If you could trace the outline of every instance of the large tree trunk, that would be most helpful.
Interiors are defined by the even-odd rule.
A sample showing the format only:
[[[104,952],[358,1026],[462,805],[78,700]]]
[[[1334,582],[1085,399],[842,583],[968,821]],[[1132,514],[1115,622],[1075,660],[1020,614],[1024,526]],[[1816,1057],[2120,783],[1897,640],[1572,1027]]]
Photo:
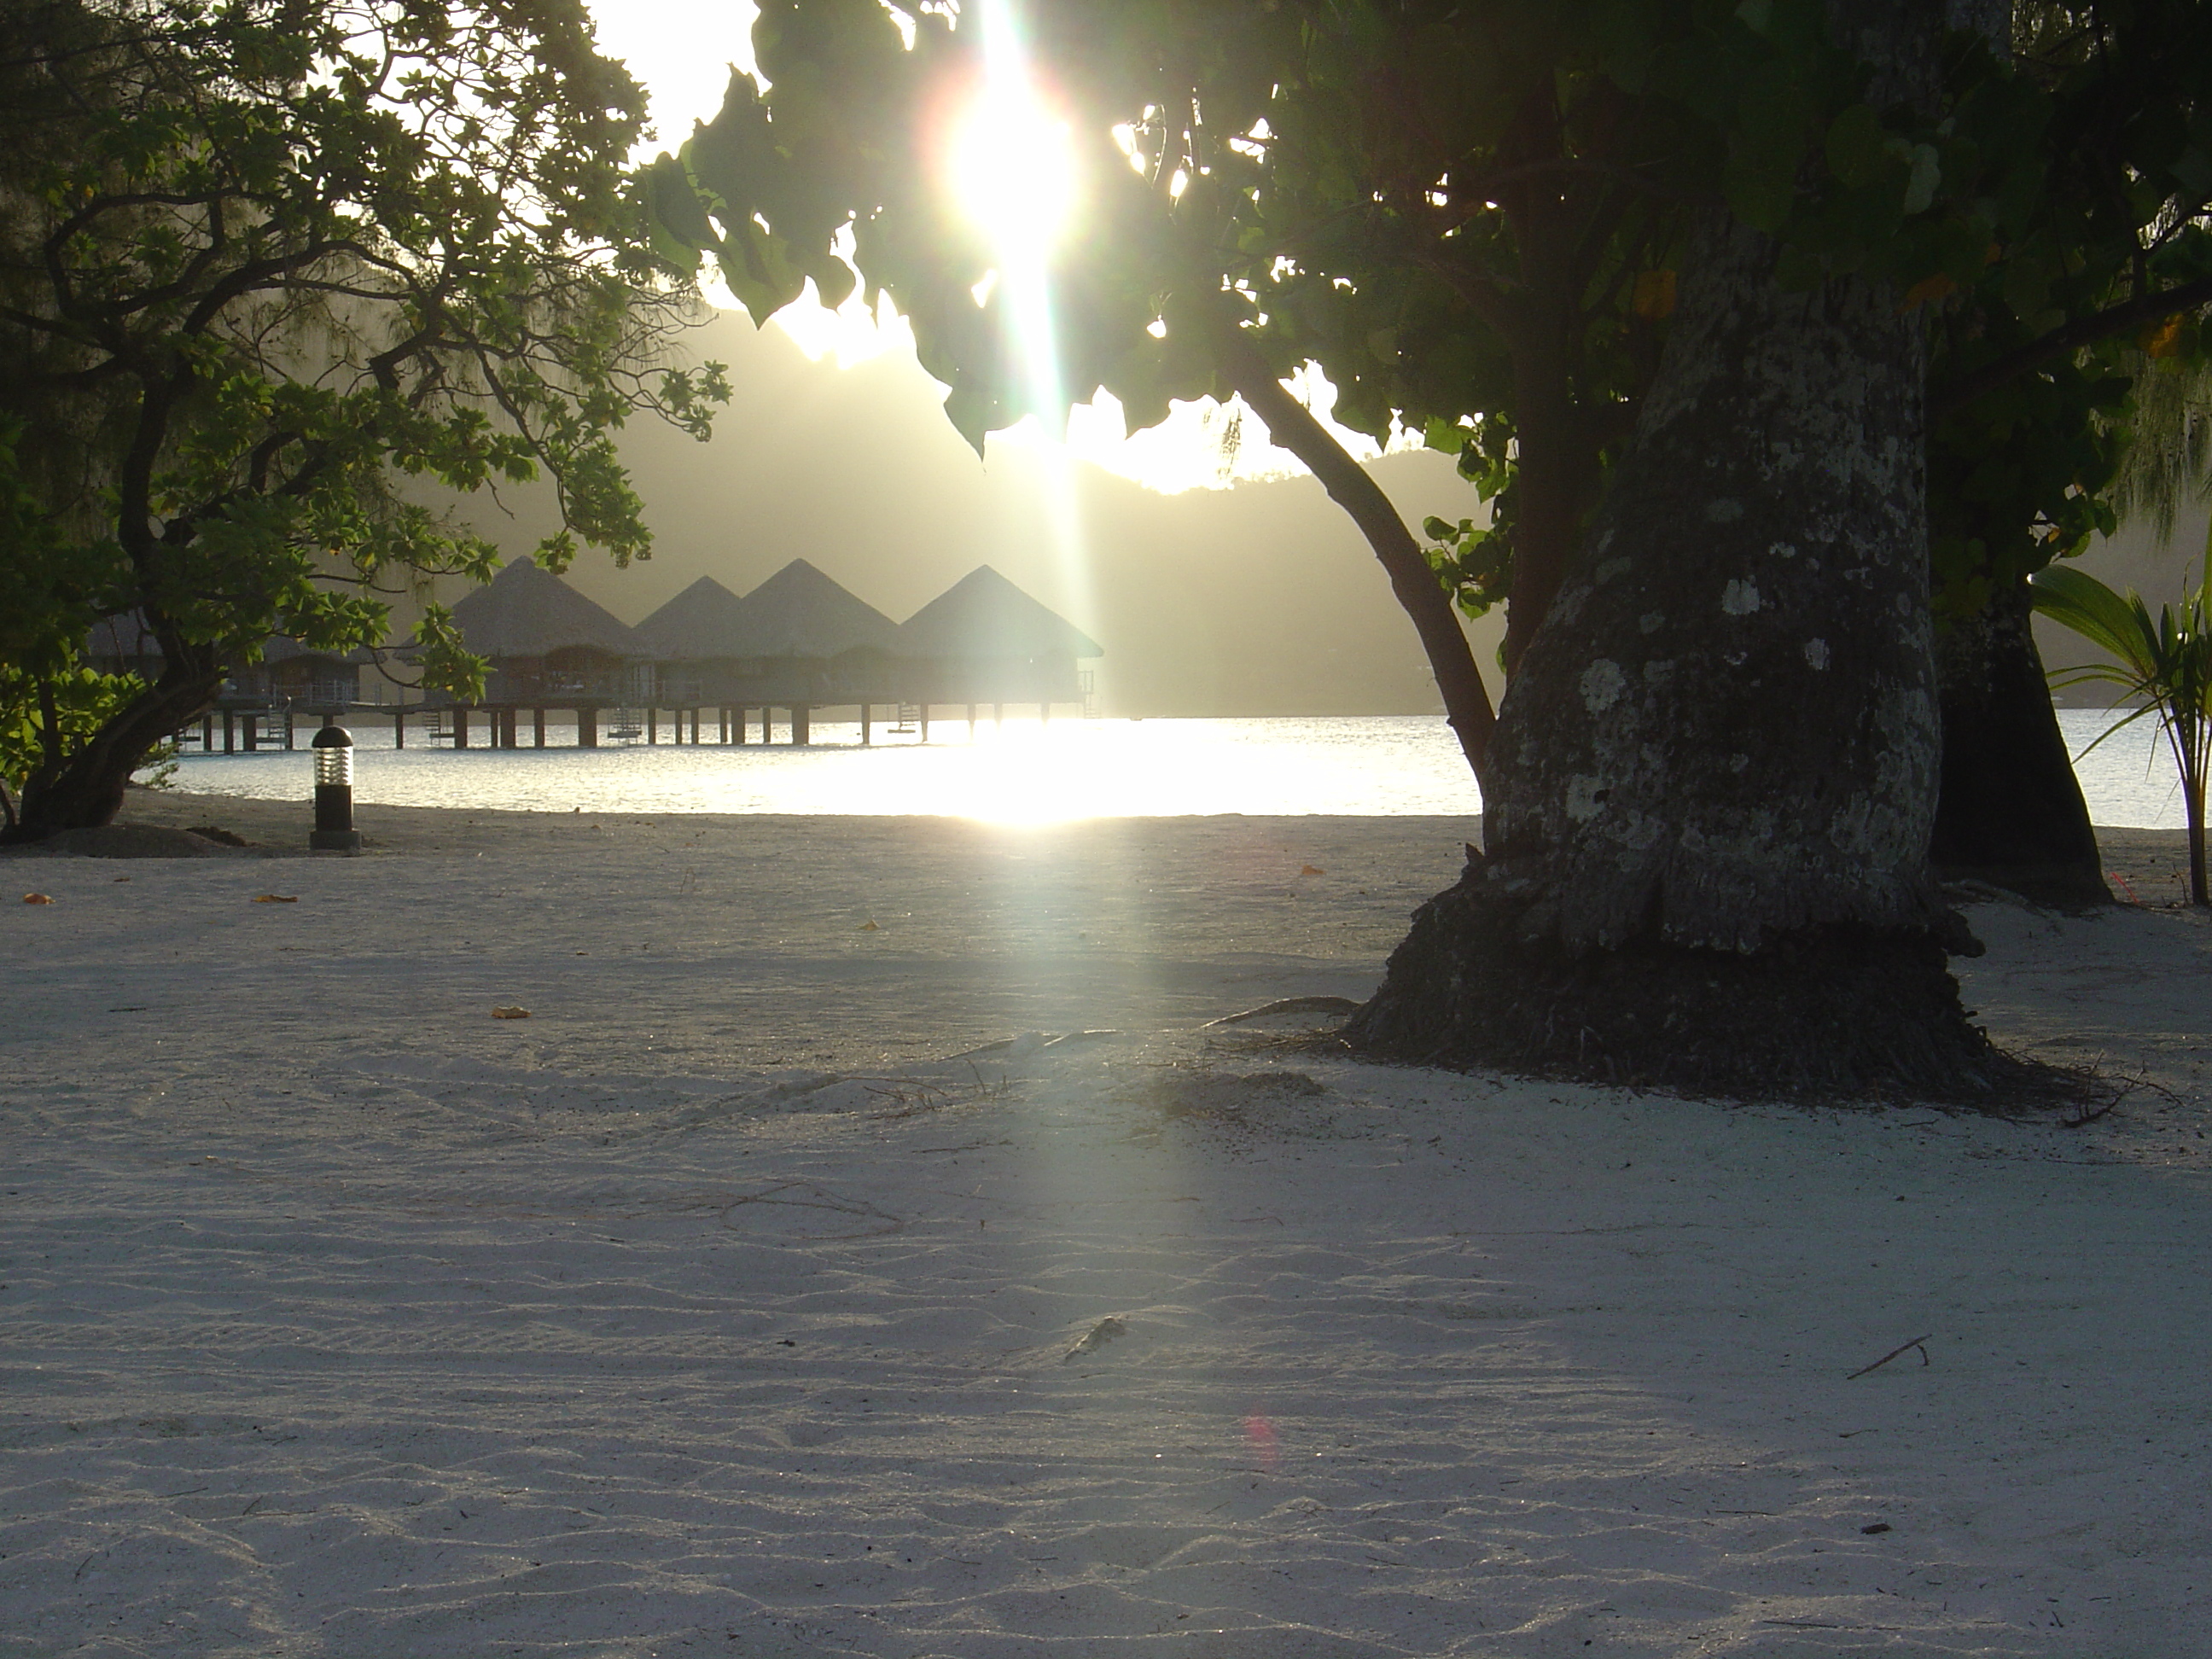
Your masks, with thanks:
[[[1932,857],[1945,878],[1980,880],[2040,902],[2072,906],[2108,902],[2094,831],[2058,725],[2032,627],[2032,597],[2025,581],[2002,585],[1979,615],[1942,631],[1938,642],[1942,735],[1940,802],[1933,834]]]
[[[1937,892],[1927,859],[1939,758],[1922,463],[1923,352],[1917,327],[1887,291],[1850,278],[1801,295],[1775,286],[1771,242],[1714,210],[1697,228],[1673,331],[1628,457],[1594,520],[1586,545],[1504,699],[1486,781],[1485,850],[1455,887],[1424,907],[1350,1036],[1365,1049],[1407,1058],[1511,1066],[1723,1092],[1972,1092],[1990,1065],[1987,1042],[1966,1019],[1946,964],[1946,941],[1968,944]]]

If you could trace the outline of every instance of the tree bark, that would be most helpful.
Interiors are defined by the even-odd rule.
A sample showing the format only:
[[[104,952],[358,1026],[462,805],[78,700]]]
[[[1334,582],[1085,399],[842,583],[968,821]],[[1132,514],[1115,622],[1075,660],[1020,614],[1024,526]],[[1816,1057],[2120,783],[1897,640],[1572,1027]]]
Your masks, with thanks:
[[[1420,910],[1377,995],[1351,1023],[1352,1041],[1371,1051],[1434,1061],[1486,1063],[1721,1092],[1971,1094],[1986,1083],[1990,1051],[1961,1011],[1945,947],[1974,948],[1941,899],[1928,860],[1938,762],[1937,698],[1928,599],[1923,462],[1923,355],[1917,328],[1887,290],[1849,278],[1804,295],[1777,287],[1771,241],[1712,210],[1695,228],[1674,327],[1628,456],[1501,707],[1486,781],[1485,847],[1457,885]],[[1925,33],[1900,10],[1885,27]]]
[[[1979,615],[1944,630],[1937,639],[1942,739],[1939,805],[1932,837],[1932,857],[1941,877],[1982,881],[2046,903],[2077,906],[2109,902],[2094,828],[2058,724],[2032,628],[2032,597],[2025,581],[2002,586]]]
[[[1599,470],[1598,446],[1588,436],[1588,416],[1575,403],[1563,338],[1567,324],[1532,306],[1534,337],[1516,342],[1515,357],[1519,454],[1513,534],[1513,574],[1500,659],[1508,678],[1517,673],[1528,647],[1547,617],[1576,552],[1579,524],[1596,489]]]
[[[1520,288],[1504,305],[1506,340],[1513,363],[1516,476],[1513,489],[1512,574],[1499,659],[1507,678],[1517,673],[1528,646],[1547,615],[1577,551],[1581,521],[1596,491],[1600,475],[1598,447],[1590,436],[1589,413],[1578,404],[1575,365],[1587,348],[1590,321],[1583,308],[1595,252],[1607,239],[1591,237],[1593,210],[1539,174],[1511,186],[1500,198],[1518,252]],[[1566,157],[1567,147],[1556,93],[1548,82],[1521,110],[1500,158],[1508,167]]]

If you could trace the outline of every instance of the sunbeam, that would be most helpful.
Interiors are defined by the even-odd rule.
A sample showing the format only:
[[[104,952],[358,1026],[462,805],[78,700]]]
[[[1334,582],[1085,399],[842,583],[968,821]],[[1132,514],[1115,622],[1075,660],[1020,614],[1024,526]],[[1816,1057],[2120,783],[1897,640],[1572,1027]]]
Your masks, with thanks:
[[[988,240],[995,264],[994,296],[1002,307],[1024,398],[1053,439],[1061,438],[1067,404],[1056,333],[1051,280],[1053,255],[1080,206],[1080,179],[1069,121],[1032,70],[1018,8],[1011,0],[983,0],[975,10],[984,72],[973,104],[952,125],[945,158],[951,187],[962,208]],[[1064,441],[1038,446],[1043,471],[1042,526],[1068,601],[1077,615],[1093,614],[1093,586],[1072,459]]]

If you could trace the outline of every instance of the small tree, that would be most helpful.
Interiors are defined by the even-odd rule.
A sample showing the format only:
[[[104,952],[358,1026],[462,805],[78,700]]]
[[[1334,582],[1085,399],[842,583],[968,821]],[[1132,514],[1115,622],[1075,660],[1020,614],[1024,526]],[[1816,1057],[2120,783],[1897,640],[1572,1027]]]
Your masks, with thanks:
[[[2212,538],[2209,538],[2203,581],[2185,593],[2179,608],[2164,605],[2154,621],[2143,600],[2131,589],[2124,596],[2083,571],[2057,565],[2032,577],[2037,610],[2107,653],[2112,659],[2054,672],[2051,680],[2059,687],[2100,682],[2117,687],[2122,702],[2137,703],[2098,738],[2098,744],[2147,715],[2157,717],[2177,768],[2187,821],[2191,903],[2212,904],[2207,876],[2205,811],[2208,766],[2212,766]]]
[[[702,436],[723,376],[656,368],[693,301],[654,257],[623,164],[642,127],[644,95],[622,67],[599,56],[581,0],[30,0],[0,15],[0,410],[20,439],[0,455],[0,493],[14,512],[4,551],[9,594],[33,596],[0,632],[5,699],[31,756],[10,839],[107,821],[148,750],[210,706],[227,673],[277,630],[326,651],[384,643],[391,596],[441,574],[485,580],[499,563],[493,544],[421,504],[423,494],[550,477],[565,524],[536,554],[557,570],[587,541],[626,563],[651,544],[611,437],[633,411],[663,414]],[[162,667],[149,682],[107,685],[96,722],[64,714],[95,622],[132,614],[159,644]],[[418,627],[431,682],[465,692],[482,675],[439,606]]]

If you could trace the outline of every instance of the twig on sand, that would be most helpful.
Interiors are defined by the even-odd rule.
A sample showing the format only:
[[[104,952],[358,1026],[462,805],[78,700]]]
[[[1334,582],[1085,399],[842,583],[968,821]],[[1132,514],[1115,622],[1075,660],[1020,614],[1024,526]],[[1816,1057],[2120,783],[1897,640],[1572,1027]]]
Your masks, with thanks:
[[[946,1057],[945,1064],[987,1054],[1006,1054],[1009,1058],[1024,1058],[1040,1050],[1120,1036],[1119,1030],[1109,1029],[1085,1029],[1057,1035],[1035,1031],[989,1042]]]
[[[2083,1127],[2097,1121],[2116,1110],[2126,1096],[2124,1089],[2100,1105],[2084,1107],[2082,1110],[2075,1115],[2061,1120],[2062,1127],[2071,1129]]]
[[[727,1231],[740,1231],[731,1218],[740,1207],[750,1206],[775,1206],[820,1210],[884,1224],[861,1231],[812,1235],[818,1242],[837,1242],[884,1237],[902,1231],[907,1223],[863,1200],[845,1198],[810,1182],[794,1180],[775,1183],[761,1192],[738,1195],[719,1212],[719,1224]]]
[[[1203,1029],[1235,1024],[1266,1017],[1301,1013],[1317,1013],[1350,1015],[1362,1005],[1352,1000],[1339,996],[1304,996],[1280,1000],[1208,1022]]]
[[[1908,1340],[1869,1364],[1847,1376],[1844,1380],[1853,1380],[1881,1368],[1907,1352],[1918,1349],[1924,1366],[1931,1363],[1923,1344],[1929,1339],[1926,1334]]]
[[[1003,1052],[1014,1048],[1024,1040],[1020,1036],[994,1041],[946,1057],[946,1064],[971,1059],[977,1056]],[[1032,1048],[1042,1043],[1030,1044]],[[1036,1036],[1042,1034],[1030,1034]]]
[[[2107,1084],[2108,1092],[2100,1104],[2092,1101],[2084,1101],[2079,1112],[2061,1121],[2063,1127],[2076,1128],[2093,1123],[2117,1110],[2136,1090],[2146,1090],[2164,1097],[2170,1105],[2180,1104],[2179,1097],[2172,1091],[2141,1074],[2121,1075],[2115,1083]]]

